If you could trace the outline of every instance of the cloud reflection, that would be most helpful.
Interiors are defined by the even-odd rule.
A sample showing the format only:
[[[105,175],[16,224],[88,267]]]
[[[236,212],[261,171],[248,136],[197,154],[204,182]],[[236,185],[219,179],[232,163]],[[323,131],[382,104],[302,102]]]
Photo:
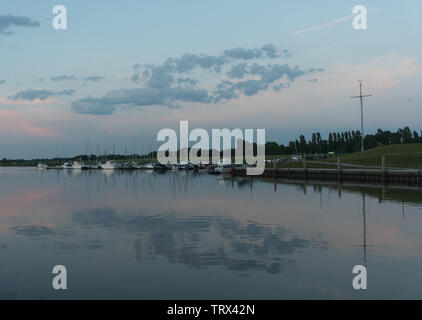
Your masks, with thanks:
[[[308,248],[326,249],[327,245],[317,234],[307,239],[280,225],[275,227],[260,225],[251,221],[246,224],[232,218],[217,216],[184,216],[174,213],[151,216],[119,214],[111,209],[104,208],[77,212],[73,216],[73,221],[86,228],[104,228],[115,233],[125,233],[136,234],[137,238],[133,242],[133,248],[138,262],[143,259],[154,260],[159,256],[165,256],[170,263],[180,263],[193,268],[200,268],[214,266],[223,266],[230,270],[237,271],[265,271],[269,273],[279,273],[284,269],[295,265],[294,255]]]

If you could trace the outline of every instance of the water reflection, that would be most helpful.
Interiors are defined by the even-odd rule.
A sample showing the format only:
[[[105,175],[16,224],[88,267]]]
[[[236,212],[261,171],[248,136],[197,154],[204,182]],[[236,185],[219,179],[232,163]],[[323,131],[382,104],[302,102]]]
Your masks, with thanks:
[[[29,225],[25,226],[18,226],[12,227],[12,231],[13,229],[18,235],[22,235],[27,236],[33,239],[38,238],[49,235],[54,234],[54,231],[50,228],[46,226],[32,225]]]
[[[0,170],[0,282],[4,283],[0,295],[7,298],[22,298],[55,297],[47,285],[50,265],[68,263],[80,288],[68,297],[77,298],[108,298],[118,294],[132,298],[155,298],[212,297],[214,293],[219,298],[333,298],[356,297],[351,287],[351,270],[354,265],[365,264],[374,273],[385,274],[385,278],[406,268],[406,280],[412,290],[397,292],[397,288],[408,288],[398,283],[373,280],[373,291],[366,296],[372,298],[414,296],[422,292],[422,287],[411,281],[422,264],[422,241],[420,237],[422,194],[420,189],[408,187],[258,179],[254,177],[211,176],[205,173],[173,172],[158,174],[154,172],[92,171],[82,172],[7,168]],[[189,282],[193,278],[201,284],[200,289]],[[37,272],[34,280],[23,275]]]
[[[272,273],[277,273],[281,271],[284,264],[292,266],[295,261],[286,257],[307,247],[325,249],[325,242],[320,239],[320,235],[315,234],[307,240],[282,226],[265,226],[250,222],[244,225],[232,218],[194,216],[186,217],[173,213],[164,215],[150,216],[141,215],[137,216],[118,215],[115,211],[108,209],[97,209],[87,211],[78,212],[73,215],[73,221],[87,228],[103,227],[113,232],[132,233],[138,236],[134,241],[137,262],[143,257],[151,259],[159,255],[165,256],[172,263],[182,263],[188,266],[197,268],[209,266],[225,265],[228,269],[241,271],[252,270],[262,270]]]

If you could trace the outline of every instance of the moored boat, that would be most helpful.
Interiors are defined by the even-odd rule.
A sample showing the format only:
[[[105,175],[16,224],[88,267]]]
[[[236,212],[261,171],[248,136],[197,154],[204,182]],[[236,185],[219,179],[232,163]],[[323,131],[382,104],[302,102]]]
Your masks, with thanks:
[[[147,163],[142,165],[142,169],[147,170],[152,170],[154,169],[154,165],[151,163]]]
[[[82,170],[82,164],[80,162],[76,161],[74,161],[71,168],[74,170]]]
[[[101,164],[101,169],[106,170],[111,170],[120,169],[120,165],[114,162],[110,161],[107,161],[103,164]]]
[[[220,159],[217,165],[217,166],[214,171],[216,172],[214,173],[231,173],[232,171],[232,164],[231,159]]]
[[[72,163],[70,162],[65,162],[61,167],[61,169],[72,169]]]
[[[40,162],[37,166],[37,168],[43,170],[44,169],[48,169],[48,165],[41,163]]]

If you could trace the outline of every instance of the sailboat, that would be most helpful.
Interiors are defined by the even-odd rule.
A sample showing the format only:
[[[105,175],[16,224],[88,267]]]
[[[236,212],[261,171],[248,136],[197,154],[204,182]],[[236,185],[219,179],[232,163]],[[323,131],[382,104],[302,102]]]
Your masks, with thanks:
[[[153,170],[154,168],[154,167],[153,163],[146,163],[142,165],[142,168],[145,170]]]
[[[105,163],[101,165],[101,169],[106,170],[111,170],[120,169],[120,165],[114,162],[110,161],[106,161]]]
[[[104,155],[105,161],[106,162],[101,164],[101,169],[106,170],[111,170],[120,169],[121,167],[121,165],[113,161],[111,161],[107,160],[107,149],[105,149],[105,153]],[[114,150],[114,145],[113,148]],[[114,151],[113,152],[114,154]]]
[[[72,165],[72,169],[75,170],[81,170],[82,168],[82,164],[80,162],[76,161],[74,161]]]
[[[231,159],[220,159],[218,162],[217,166],[214,171],[217,173],[231,173],[232,171],[232,164]]]
[[[89,168],[89,166],[85,164],[81,161],[81,158],[80,161],[74,161],[72,165],[72,169],[75,170],[88,170]]]
[[[60,167],[63,169],[72,169],[72,163],[70,162],[66,162]]]
[[[45,169],[48,169],[48,165],[41,163],[40,162],[37,166],[38,169],[43,169],[41,170]]]

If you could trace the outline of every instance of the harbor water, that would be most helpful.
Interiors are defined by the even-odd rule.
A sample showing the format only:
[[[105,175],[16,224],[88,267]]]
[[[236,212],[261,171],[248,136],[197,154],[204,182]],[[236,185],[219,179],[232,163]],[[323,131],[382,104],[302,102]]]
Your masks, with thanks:
[[[361,299],[422,298],[422,190],[415,187],[309,181],[265,180],[247,177],[215,176],[202,172],[170,171],[163,173],[148,171],[117,171],[38,170],[34,168],[0,168],[0,299],[326,299]],[[351,284],[355,275],[351,272],[356,264],[367,267],[367,290],[355,290]],[[64,265],[67,271],[67,290],[53,290],[54,265]]]

